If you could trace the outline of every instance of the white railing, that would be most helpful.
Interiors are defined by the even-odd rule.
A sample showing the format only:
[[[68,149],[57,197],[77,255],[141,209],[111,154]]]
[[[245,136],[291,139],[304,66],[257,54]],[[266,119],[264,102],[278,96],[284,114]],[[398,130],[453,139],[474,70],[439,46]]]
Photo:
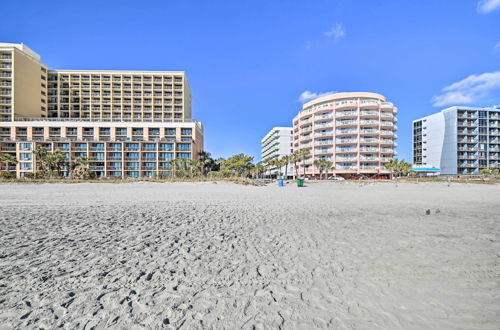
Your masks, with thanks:
[[[379,141],[379,139],[373,138],[361,138],[360,141],[361,143],[365,142],[363,143],[378,143]]]
[[[358,141],[357,138],[351,138],[347,139],[336,139],[336,143],[356,143]]]
[[[325,141],[317,141],[316,140],[315,145],[324,145],[333,144],[333,140],[327,140]]]
[[[335,168],[338,170],[357,170],[357,166],[347,166],[337,165]]]
[[[336,134],[355,134],[359,131],[356,129],[337,129],[336,132]]]
[[[344,111],[342,112],[337,112],[335,116],[337,118],[352,116],[357,116],[357,111]]]
[[[337,156],[336,159],[336,161],[353,162],[356,162],[356,157],[343,157]]]
[[[375,134],[379,133],[379,130],[375,129],[361,129],[360,132],[360,134]]]
[[[378,116],[380,114],[376,111],[361,111],[360,114],[360,116],[370,116],[374,115]]]
[[[314,152],[317,153],[333,153],[333,148],[329,148],[325,149],[315,149]]]
[[[339,153],[348,153],[357,152],[357,148],[336,148],[336,152]]]
[[[337,126],[348,125],[355,125],[359,122],[356,120],[337,120],[336,123]]]

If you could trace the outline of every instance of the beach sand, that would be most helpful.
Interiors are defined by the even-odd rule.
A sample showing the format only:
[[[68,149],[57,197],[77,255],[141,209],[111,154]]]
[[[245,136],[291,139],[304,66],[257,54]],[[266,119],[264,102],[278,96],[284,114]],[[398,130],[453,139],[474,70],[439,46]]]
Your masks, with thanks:
[[[0,184],[0,329],[27,328],[99,329],[108,327],[122,329],[238,329],[500,329],[500,185],[429,183],[307,183],[303,189],[290,184],[283,188],[273,185],[261,187],[235,185],[230,183],[24,184]]]

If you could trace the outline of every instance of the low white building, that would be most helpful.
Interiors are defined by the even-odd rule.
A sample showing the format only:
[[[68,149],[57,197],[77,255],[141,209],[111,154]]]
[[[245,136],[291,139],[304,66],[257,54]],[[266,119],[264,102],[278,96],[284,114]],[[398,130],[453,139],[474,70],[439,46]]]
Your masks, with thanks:
[[[292,136],[292,127],[274,127],[262,138],[261,143],[261,160],[267,159],[271,159],[280,158],[284,156],[292,154],[292,145],[293,141]],[[293,175],[293,165],[289,164],[287,172],[287,176],[290,177]],[[278,172],[278,168],[271,169],[271,174],[275,176]],[[285,169],[284,166],[281,172],[284,173]]]

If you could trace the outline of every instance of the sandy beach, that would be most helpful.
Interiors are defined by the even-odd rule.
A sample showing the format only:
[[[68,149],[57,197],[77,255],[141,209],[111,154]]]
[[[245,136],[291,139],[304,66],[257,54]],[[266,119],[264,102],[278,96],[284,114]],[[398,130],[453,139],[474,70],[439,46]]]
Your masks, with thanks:
[[[218,183],[40,184],[0,184],[0,329],[36,328],[91,329],[111,328],[124,329],[328,329],[500,329],[500,185],[428,183],[387,183],[365,184],[341,182],[308,184],[302,189],[290,184],[283,188],[273,185],[260,187]]]

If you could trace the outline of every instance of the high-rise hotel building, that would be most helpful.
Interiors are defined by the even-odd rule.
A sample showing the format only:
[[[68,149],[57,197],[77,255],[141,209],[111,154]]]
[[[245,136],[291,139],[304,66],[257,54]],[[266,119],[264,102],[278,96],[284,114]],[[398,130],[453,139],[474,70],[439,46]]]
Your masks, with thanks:
[[[479,174],[482,169],[500,167],[500,106],[484,107],[474,107],[454,106],[433,114],[413,121],[413,164],[427,167],[441,168],[441,174],[457,175],[462,174]]]
[[[65,152],[70,163],[80,156],[87,156],[91,162],[91,168],[96,177],[156,177],[171,169],[166,160],[181,158],[197,159],[199,151],[203,151],[203,128],[201,124],[192,120],[191,101],[191,92],[185,73],[181,71],[127,71],[105,70],[49,70],[40,60],[40,56],[23,44],[0,43],[0,153],[9,153],[16,156],[18,162],[15,168],[0,165],[0,170],[15,172],[18,178],[36,170],[37,166],[35,157],[27,155],[39,144],[50,151],[61,150]]]
[[[329,160],[333,163],[333,168],[327,173],[343,176],[358,174],[370,176],[379,175],[388,176],[389,172],[384,165],[396,155],[396,116],[398,109],[383,96],[375,93],[360,92],[340,93],[331,94],[317,98],[303,105],[302,109],[293,120],[293,150],[309,149],[309,156],[300,164],[299,173],[303,173],[305,165],[305,175],[319,176],[319,170],[314,164],[314,160],[323,158]]]

